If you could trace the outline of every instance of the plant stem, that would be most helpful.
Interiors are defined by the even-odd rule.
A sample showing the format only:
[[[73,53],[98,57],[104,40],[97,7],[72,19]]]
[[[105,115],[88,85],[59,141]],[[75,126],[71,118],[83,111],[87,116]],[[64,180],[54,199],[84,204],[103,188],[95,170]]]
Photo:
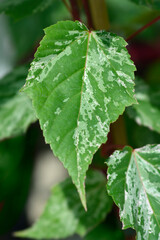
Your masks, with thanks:
[[[119,116],[119,117],[115,123],[111,124],[111,130],[112,136],[112,140],[115,145],[123,145],[123,146],[127,145],[128,140],[127,139],[127,135],[125,123],[124,118],[123,116]]]
[[[71,11],[73,20],[77,20],[81,21],[80,16],[78,5],[76,0],[70,0],[71,7]]]
[[[4,203],[2,202],[0,202],[0,212],[2,210]]]
[[[91,15],[88,2],[89,1],[83,0],[82,1],[84,8],[87,18],[88,27],[89,29],[93,29],[93,24]]]
[[[157,17],[142,27],[134,33],[127,38],[126,41],[129,41],[135,37],[140,33],[149,27],[153,24],[160,20],[160,16]]]

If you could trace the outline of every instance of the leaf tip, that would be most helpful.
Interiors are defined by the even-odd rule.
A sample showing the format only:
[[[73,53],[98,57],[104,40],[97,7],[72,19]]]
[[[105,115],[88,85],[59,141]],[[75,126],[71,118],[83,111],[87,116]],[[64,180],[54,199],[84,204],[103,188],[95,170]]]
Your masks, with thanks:
[[[80,198],[83,206],[85,210],[86,212],[87,210],[87,205],[85,193],[79,192]]]
[[[26,83],[24,86],[20,88],[19,92],[25,92],[26,90]]]
[[[24,234],[25,231],[21,230],[23,231],[17,231],[12,233],[12,236],[15,237],[21,238],[25,237]]]
[[[12,233],[13,237],[20,238],[32,238],[34,235],[32,231],[32,227],[22,230],[18,231]]]
[[[86,199],[85,186],[81,189],[78,189],[78,191],[80,198],[82,204],[86,212],[87,210],[87,204]]]

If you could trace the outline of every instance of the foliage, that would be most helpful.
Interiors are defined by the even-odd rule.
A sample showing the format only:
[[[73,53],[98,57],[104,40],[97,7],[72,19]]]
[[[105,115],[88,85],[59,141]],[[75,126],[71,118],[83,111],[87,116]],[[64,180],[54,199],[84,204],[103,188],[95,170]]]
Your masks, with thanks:
[[[17,237],[37,239],[58,239],[67,238],[77,234],[80,239],[89,240],[128,239],[129,234],[134,237],[131,228],[136,230],[136,240],[160,240],[160,189],[159,185],[160,177],[160,99],[159,76],[159,36],[160,5],[159,0],[105,0],[97,1],[85,0],[65,1],[53,0],[1,0],[0,5],[0,38],[1,42],[0,49],[1,53],[0,66],[1,75],[0,84],[0,225],[0,235],[11,232],[23,210],[28,194],[35,156],[43,149],[42,136],[53,152],[68,171],[70,177],[53,187],[43,212],[37,221],[30,227],[24,230],[28,225],[20,227],[15,227]],[[120,220],[124,229],[129,229],[122,232]],[[137,68],[136,80],[133,73]],[[106,29],[101,29],[102,22]],[[39,124],[33,124],[37,119]],[[94,30],[94,25],[99,27]],[[43,38],[43,27],[45,34]]]
[[[123,223],[123,229],[130,227],[134,228],[137,232],[137,240],[146,239],[159,239],[160,225],[160,215],[159,211],[160,207],[160,189],[158,183],[160,179],[160,145],[148,145],[142,148],[133,150],[129,147],[125,147],[122,151],[116,151],[109,159],[107,163],[109,167],[108,170],[108,182],[107,186],[109,194],[112,196],[115,202],[120,208],[120,216]]]
[[[35,238],[40,239],[45,238],[49,239],[54,238],[64,238],[72,235],[76,233],[83,236],[91,229],[104,219],[106,215],[110,210],[112,205],[112,201],[106,192],[105,186],[106,182],[105,177],[101,173],[94,171],[89,171],[87,177],[86,185],[87,195],[87,200],[89,203],[87,213],[83,208],[76,190],[70,178],[53,188],[51,195],[48,201],[44,211],[40,219],[36,222],[34,226],[28,230],[23,231],[16,234],[18,236],[24,237]]]
[[[11,0],[2,0],[0,4],[0,12],[5,12],[5,13],[10,15],[17,19],[18,18],[24,17],[24,16],[35,13],[39,11],[42,11],[50,5],[52,4],[53,0],[33,0],[35,1],[29,0],[15,0],[14,2]]]
[[[147,22],[151,21],[154,17],[159,15],[159,10],[156,8],[154,9],[150,7],[144,7],[144,5],[140,4],[136,4],[135,5],[134,0],[120,0],[122,1],[116,0],[106,0],[106,5],[107,5],[110,23],[110,29],[111,31],[123,36],[127,38],[127,36],[131,35],[136,29],[144,26]],[[143,38],[146,41],[150,41],[151,38],[155,38],[155,35],[158,35],[157,31],[157,27],[154,27],[154,25],[150,28],[149,28],[140,35],[138,36],[141,40],[141,42]]]
[[[101,224],[92,231],[88,233],[86,237],[83,239],[88,240],[108,240],[112,239],[116,240],[120,240],[124,239],[124,235],[123,235],[122,231],[116,230],[116,232],[114,228],[114,230],[110,228],[105,228],[107,227],[103,224]]]
[[[46,29],[46,35],[42,41],[38,49],[31,67],[24,90],[31,98],[47,143],[49,143],[54,153],[64,164],[78,189],[83,204],[86,208],[84,184],[85,175],[94,153],[97,151],[101,144],[106,142],[106,135],[109,131],[109,125],[117,119],[119,115],[123,113],[125,107],[135,102],[133,90],[133,80],[134,76],[133,72],[135,68],[129,57],[125,48],[126,42],[121,38],[103,31],[89,32],[86,27],[78,22],[67,22],[59,22],[59,23]],[[73,116],[68,122],[69,115]],[[43,97],[41,94],[43,88]],[[106,88],[107,83],[108,89]]]
[[[0,231],[0,235],[4,234],[10,230],[13,226],[19,217],[24,207],[29,190],[29,188],[33,166],[33,161],[32,157],[35,146],[37,135],[36,131],[32,129],[24,136],[20,136],[6,140],[0,143],[0,185],[1,189],[0,196],[0,227],[1,225]],[[5,218],[8,221],[4,221]],[[28,148],[30,150],[28,153]]]
[[[21,67],[16,69],[11,73],[4,77],[0,82],[0,123],[1,121],[0,130],[0,140],[3,139],[17,135],[21,134],[21,133],[25,132],[29,125],[36,120],[35,114],[30,101],[24,93],[20,93],[19,91],[24,84],[25,82],[26,74],[28,69],[24,67]]]
[[[159,85],[150,86],[146,84],[142,81],[137,81],[136,88],[136,98],[139,104],[135,105],[132,106],[134,107],[129,108],[127,112],[128,112],[129,116],[134,119],[138,124],[146,126],[153,130],[154,130],[160,133],[160,122],[156,120],[160,118],[160,100],[159,102],[160,96],[160,90]]]

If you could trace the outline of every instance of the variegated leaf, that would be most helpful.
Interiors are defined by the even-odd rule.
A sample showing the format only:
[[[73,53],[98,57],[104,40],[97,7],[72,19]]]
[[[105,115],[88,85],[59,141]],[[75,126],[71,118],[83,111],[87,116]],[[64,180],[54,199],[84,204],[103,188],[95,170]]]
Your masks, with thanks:
[[[60,22],[50,27],[45,30],[46,35],[42,41],[38,49],[31,67],[26,84],[24,89],[32,99],[35,110],[45,137],[46,142],[50,144],[55,155],[58,156],[68,170],[71,177],[79,192],[84,207],[86,207],[85,192],[84,184],[86,172],[94,154],[98,149],[102,143],[106,142],[110,123],[115,121],[118,117],[124,111],[125,107],[135,103],[134,92],[134,83],[133,83],[135,67],[125,47],[126,43],[123,38],[111,33],[104,31],[89,31],[86,26],[79,22],[65,21],[67,22]]]
[[[37,222],[30,228],[26,230],[16,233],[16,236],[23,237],[38,239],[60,239],[65,238],[72,235],[76,233],[83,236],[103,220],[111,209],[112,205],[112,201],[110,197],[106,193],[106,180],[105,176],[101,173],[97,171],[92,171],[87,172],[86,188],[88,204],[88,211],[86,212],[82,206],[77,191],[70,178],[59,184],[53,188],[51,195],[48,201],[43,213]]]
[[[141,80],[137,80],[139,81],[136,81],[136,89],[135,87],[136,93],[136,98],[138,102],[138,104],[132,105],[134,106],[128,108],[127,111],[128,115],[132,118],[140,125],[142,125],[148,127],[148,128],[158,132],[159,134],[160,132],[160,121],[157,119],[160,119],[160,88],[158,84],[153,86],[150,86]]]
[[[28,68],[23,66],[22,66],[15,69],[0,80],[0,140],[4,140],[4,139],[19,135],[25,132],[28,128],[30,124],[36,121],[36,119],[34,111],[32,107],[31,101],[25,93],[19,92],[23,85],[24,85],[27,74]]]
[[[108,185],[107,183],[108,192],[113,198],[115,202],[120,209],[120,216],[123,223],[123,228],[125,229],[130,227],[134,228],[137,232],[137,240],[160,240],[160,145],[148,145],[142,148],[133,150],[131,147],[126,147],[121,151],[115,151],[113,155],[109,158],[108,165]]]

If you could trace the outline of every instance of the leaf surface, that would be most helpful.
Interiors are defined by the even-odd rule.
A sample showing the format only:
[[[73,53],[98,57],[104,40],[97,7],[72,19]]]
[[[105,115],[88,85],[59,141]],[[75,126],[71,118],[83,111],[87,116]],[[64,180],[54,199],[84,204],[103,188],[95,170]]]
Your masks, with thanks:
[[[19,91],[24,84],[26,75],[27,75],[27,68],[23,67],[21,67],[16,69],[11,73],[6,76],[2,79],[0,79],[0,140],[14,136],[18,135],[25,132],[29,125],[36,120],[36,119],[32,105],[30,100],[26,95],[25,93],[19,92]]]
[[[115,151],[113,155],[109,158],[108,165],[108,185],[107,183],[108,192],[113,198],[115,202],[120,209],[120,216],[123,223],[123,228],[125,229],[130,227],[135,229],[137,232],[137,240],[159,240],[160,238],[160,172],[160,145],[148,145],[138,149],[133,150],[129,147],[125,147],[122,151]]]
[[[160,119],[160,88],[157,84],[157,86],[152,86],[152,87],[140,80],[141,81],[137,81],[135,91],[136,89],[136,98],[139,104],[135,104],[131,107],[127,109],[127,111],[128,115],[132,118],[140,125],[146,126],[147,127],[151,129],[160,133],[160,121],[157,120]]]
[[[40,218],[30,229],[20,232],[16,233],[16,236],[32,238],[39,239],[49,239],[54,238],[58,239],[65,238],[72,235],[76,233],[83,236],[94,227],[104,219],[107,213],[111,210],[112,202],[111,198],[106,194],[106,190],[105,186],[106,182],[104,175],[97,171],[89,171],[87,175],[86,187],[88,204],[88,211],[86,212],[82,206],[77,192],[75,187],[72,182],[70,178],[58,185],[53,188],[51,195],[48,201],[43,213]]]
[[[125,107],[135,103],[134,92],[133,93],[134,85],[133,81],[135,68],[125,47],[126,43],[122,38],[105,31],[96,31],[91,32],[81,23],[77,21],[75,22],[68,21],[64,22],[60,22],[44,30],[46,34],[38,49],[31,67],[24,90],[32,99],[34,108],[39,119],[40,123],[46,142],[50,144],[55,155],[58,156],[68,170],[71,177],[79,192],[84,207],[86,207],[84,183],[86,172],[94,154],[98,149],[102,143],[106,142],[110,123],[116,121],[119,115],[123,113]]]

